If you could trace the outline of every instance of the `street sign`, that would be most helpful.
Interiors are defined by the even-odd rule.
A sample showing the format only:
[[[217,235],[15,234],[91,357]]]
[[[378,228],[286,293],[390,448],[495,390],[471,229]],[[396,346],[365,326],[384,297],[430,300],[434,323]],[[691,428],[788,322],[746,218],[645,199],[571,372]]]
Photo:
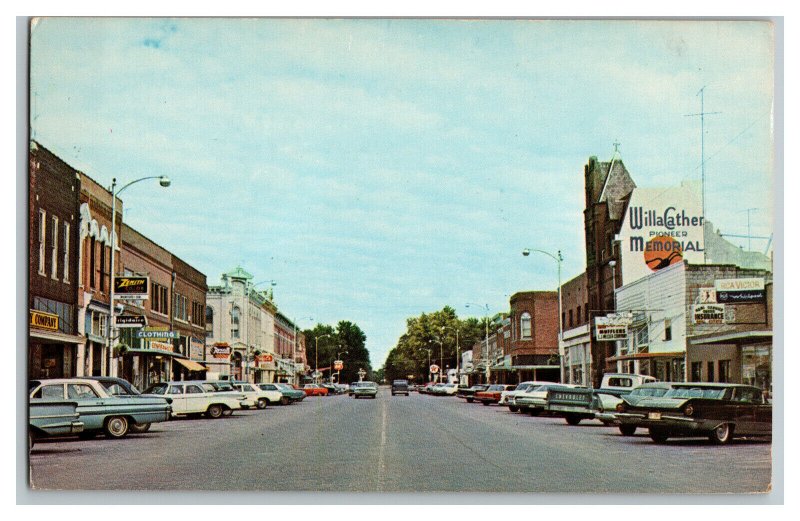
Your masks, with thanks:
[[[134,297],[140,299],[147,299],[149,292],[149,276],[116,276],[114,279],[114,288],[115,298],[129,298]]]
[[[343,368],[343,361],[341,360],[335,360],[333,366],[334,370],[339,371],[341,371]]]
[[[434,374],[438,373],[440,368],[439,367],[438,365],[434,364],[430,366],[430,372]]]
[[[118,328],[141,328],[146,326],[146,317],[142,315],[115,315],[115,326]]]

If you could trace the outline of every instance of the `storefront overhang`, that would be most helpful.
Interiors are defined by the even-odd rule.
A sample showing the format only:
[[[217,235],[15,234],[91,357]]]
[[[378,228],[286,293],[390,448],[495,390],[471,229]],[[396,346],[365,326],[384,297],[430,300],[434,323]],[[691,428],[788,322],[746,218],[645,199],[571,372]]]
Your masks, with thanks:
[[[685,358],[686,353],[682,351],[677,352],[645,353],[635,353],[611,357],[606,359],[607,362],[612,362],[630,360],[665,358]]]
[[[560,369],[560,365],[518,365],[510,367],[513,370],[531,370],[552,369]]]
[[[85,343],[87,337],[79,335],[72,335],[55,331],[47,331],[34,328],[29,328],[29,337],[33,339],[45,340],[51,342],[77,344]]]
[[[773,336],[772,331],[748,331],[744,332],[739,332],[693,338],[689,339],[690,344],[694,346],[722,344],[735,344],[740,345],[744,344],[765,343],[771,343]]]
[[[182,365],[191,371],[207,371],[207,368],[200,364],[194,361],[180,358],[176,358],[175,361]]]

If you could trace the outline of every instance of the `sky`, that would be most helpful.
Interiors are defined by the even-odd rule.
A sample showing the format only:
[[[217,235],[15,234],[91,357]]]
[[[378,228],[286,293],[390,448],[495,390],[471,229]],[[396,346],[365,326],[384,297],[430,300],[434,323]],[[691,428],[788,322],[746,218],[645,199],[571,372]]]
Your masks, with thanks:
[[[580,274],[585,266],[583,239],[583,167],[591,156],[610,161],[616,141],[624,164],[639,187],[663,187],[701,178],[701,138],[699,90],[704,89],[705,135],[706,215],[723,233],[746,235],[749,211],[751,235],[768,236],[773,232],[773,37],[771,24],[761,22],[549,21],[518,20],[46,18],[37,20],[31,33],[30,104],[32,138],[106,187],[151,175],[169,175],[173,184],[164,190],[156,181],[135,184],[122,193],[125,222],[207,275],[208,285],[219,284],[221,274],[241,265],[259,282],[273,280],[277,307],[302,328],[349,319],[364,329],[373,367],[379,367],[406,327],[406,319],[450,304],[462,318],[507,310],[509,297],[520,290],[557,290],[557,264],[545,254],[520,255],[523,247],[563,253],[562,283]],[[765,251],[767,240],[752,240],[753,250]],[[746,247],[747,239],[729,239]]]

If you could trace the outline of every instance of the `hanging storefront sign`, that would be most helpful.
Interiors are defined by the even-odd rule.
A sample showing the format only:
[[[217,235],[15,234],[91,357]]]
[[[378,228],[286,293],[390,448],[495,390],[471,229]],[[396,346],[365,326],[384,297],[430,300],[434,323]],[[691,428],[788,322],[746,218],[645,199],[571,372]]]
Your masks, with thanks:
[[[114,279],[114,288],[115,298],[133,298],[143,300],[148,298],[149,292],[149,276],[116,276]]]
[[[171,331],[165,328],[144,328],[136,332],[136,338],[161,340],[168,339],[175,339],[179,338],[180,334],[178,331]]]
[[[58,315],[35,310],[30,310],[30,326],[31,326],[52,331],[58,331],[59,325],[59,317]]]
[[[685,261],[691,264],[700,264],[704,262],[704,220],[699,192],[699,188],[688,182],[680,186],[660,189],[650,188],[634,188],[618,237],[622,262],[622,283],[626,285],[669,266]]]
[[[692,316],[694,324],[725,324],[725,304],[697,304],[693,306]]]
[[[115,315],[115,326],[118,328],[141,328],[146,326],[146,317],[142,315]]]
[[[595,338],[599,341],[607,341],[626,340],[628,337],[628,327],[633,323],[633,313],[621,312],[619,313],[610,313],[605,316],[595,317]]]
[[[765,286],[765,282],[763,278],[740,278],[736,279],[721,279],[715,280],[715,286],[717,302],[722,303],[735,303],[764,302],[766,297]]]
[[[211,348],[211,352],[212,356],[216,359],[226,359],[230,357],[231,353],[231,347],[227,344],[223,343],[214,344]]]

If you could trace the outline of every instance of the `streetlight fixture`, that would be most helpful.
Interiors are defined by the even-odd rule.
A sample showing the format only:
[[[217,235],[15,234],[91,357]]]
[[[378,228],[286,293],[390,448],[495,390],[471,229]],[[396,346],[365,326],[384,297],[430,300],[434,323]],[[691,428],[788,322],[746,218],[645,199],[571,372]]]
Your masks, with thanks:
[[[166,176],[147,176],[132,181],[126,184],[117,191],[117,179],[113,177],[111,189],[112,201],[111,232],[112,236],[111,253],[110,307],[110,318],[108,344],[108,376],[117,376],[117,371],[113,369],[113,342],[116,333],[115,320],[116,313],[115,304],[115,278],[116,280],[115,249],[116,243],[118,239],[116,231],[116,199],[119,194],[132,185],[141,181],[152,179],[158,179],[160,186],[167,188],[171,185],[171,180]],[[122,224],[122,217],[120,220],[120,232]]]
[[[431,367],[430,360],[431,351],[430,349],[426,349],[426,350],[428,354],[428,371],[429,377],[428,381],[430,384],[431,380],[431,375],[432,375],[431,371]]]
[[[523,256],[529,256],[531,252],[536,252],[544,254],[556,261],[558,270],[558,314],[557,318],[559,326],[558,346],[559,350],[560,374],[561,372],[560,378],[563,383],[564,379],[564,356],[562,343],[563,341],[562,296],[561,287],[561,270],[563,259],[560,249],[557,251],[556,255],[543,250],[531,248],[526,248],[522,250]]]
[[[314,379],[314,383],[317,383],[318,365],[318,342],[320,338],[326,337],[330,338],[332,336],[329,334],[324,334],[317,337],[315,337],[315,360]]]
[[[488,334],[489,316],[489,305],[487,304],[483,305],[474,303],[466,303],[465,306],[469,308],[471,306],[476,306],[484,308],[486,313],[485,316],[485,362],[486,364],[485,369],[486,383],[489,384],[490,380],[490,373],[489,352],[488,354],[489,346]]]

